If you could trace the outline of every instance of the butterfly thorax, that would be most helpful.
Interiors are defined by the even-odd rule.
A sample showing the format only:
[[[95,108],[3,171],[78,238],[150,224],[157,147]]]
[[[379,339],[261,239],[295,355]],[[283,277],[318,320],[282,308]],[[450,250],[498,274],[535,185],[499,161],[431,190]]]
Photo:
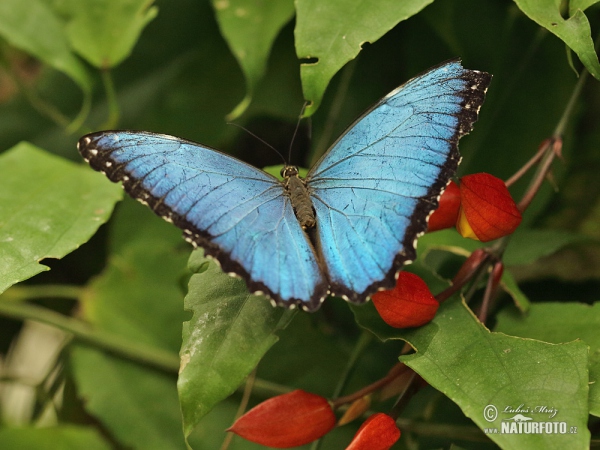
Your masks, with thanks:
[[[303,229],[313,228],[316,225],[314,209],[305,183],[298,175],[298,169],[294,166],[284,166],[281,171],[281,174],[284,178],[284,185],[286,193],[290,198],[296,216],[300,224]]]

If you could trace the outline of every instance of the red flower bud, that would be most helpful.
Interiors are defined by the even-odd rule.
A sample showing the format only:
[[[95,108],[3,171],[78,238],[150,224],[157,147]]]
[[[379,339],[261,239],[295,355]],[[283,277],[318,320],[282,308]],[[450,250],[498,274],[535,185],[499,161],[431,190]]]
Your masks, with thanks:
[[[462,236],[486,242],[513,233],[522,220],[521,214],[503,181],[491,175],[484,173],[479,173],[462,177],[460,186],[461,202],[459,217],[456,223],[456,228]]]
[[[400,438],[401,433],[396,424],[393,418],[383,413],[375,413],[368,418],[361,426],[346,450],[389,450],[394,443]]]
[[[266,446],[278,448],[287,448],[299,446],[309,443],[321,437],[333,429],[336,423],[336,419],[331,406],[326,398],[301,390],[296,390],[289,393],[274,397],[261,403],[240,417],[228,430],[237,434],[247,440]]]
[[[350,405],[338,422],[338,426],[342,426],[352,421],[361,416],[370,408],[371,404],[371,399],[370,395],[366,395],[351,403]]]
[[[376,309],[384,321],[389,325],[396,328],[418,327],[423,325],[432,320],[439,306],[438,301],[434,298],[426,284],[420,277],[409,272],[402,271],[399,275],[395,288],[391,290],[377,292],[372,296],[372,300]]]
[[[492,271],[493,283],[493,288],[496,289],[500,282],[503,274],[504,266],[502,262],[503,261],[499,261],[494,264]]]
[[[460,190],[457,184],[452,179],[439,199],[439,206],[432,214],[429,218],[427,231],[430,232],[452,227],[456,225],[460,206]]]

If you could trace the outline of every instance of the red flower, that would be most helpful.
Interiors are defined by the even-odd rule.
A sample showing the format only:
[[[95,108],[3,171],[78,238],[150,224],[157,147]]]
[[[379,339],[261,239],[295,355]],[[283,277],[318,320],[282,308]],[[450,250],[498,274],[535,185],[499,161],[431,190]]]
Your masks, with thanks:
[[[401,433],[396,424],[393,418],[383,413],[377,413],[370,416],[361,426],[346,450],[389,450],[394,443],[400,438]]]
[[[330,405],[326,398],[301,390],[296,390],[289,393],[274,397],[258,405],[239,418],[228,430],[250,441],[271,447],[284,448],[294,447],[306,444],[320,438],[334,428],[337,420]]]
[[[402,271],[399,275],[395,288],[391,290],[377,292],[372,296],[372,300],[376,309],[384,321],[389,325],[396,328],[418,327],[427,323],[432,320],[439,306],[438,302],[433,296],[424,281],[419,277],[409,272]]]
[[[452,227],[456,225],[460,206],[460,190],[457,184],[452,179],[439,199],[439,206],[429,218],[427,231],[430,232]]]
[[[456,223],[456,228],[462,236],[486,242],[508,235],[515,231],[522,219],[521,214],[503,181],[491,175],[484,173],[479,173],[462,177],[460,187],[461,205],[458,219]]]

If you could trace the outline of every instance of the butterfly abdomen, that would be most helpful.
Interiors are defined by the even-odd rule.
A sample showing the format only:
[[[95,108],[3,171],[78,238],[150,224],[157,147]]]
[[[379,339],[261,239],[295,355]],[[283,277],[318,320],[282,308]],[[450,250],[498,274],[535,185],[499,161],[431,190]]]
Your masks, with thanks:
[[[298,176],[298,171],[296,167],[292,166],[287,166],[282,170],[282,174],[285,178],[285,188],[291,200],[292,205],[297,218],[302,228],[305,229],[313,228],[316,223],[314,209],[305,184]]]

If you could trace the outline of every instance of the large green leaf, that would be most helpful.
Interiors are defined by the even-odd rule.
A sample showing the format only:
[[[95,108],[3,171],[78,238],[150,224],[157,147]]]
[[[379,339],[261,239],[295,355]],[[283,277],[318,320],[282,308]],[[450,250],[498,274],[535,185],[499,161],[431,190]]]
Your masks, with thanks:
[[[181,350],[181,368],[178,383],[179,394],[184,420],[184,431],[187,437],[203,416],[218,403],[231,394],[254,368],[265,353],[278,339],[276,333],[284,327],[294,315],[294,311],[273,307],[266,298],[250,294],[244,281],[228,276],[214,263],[203,258],[202,251],[193,252],[189,265],[196,274],[191,277],[184,307],[193,313],[193,317],[183,326],[183,344]]]
[[[246,79],[246,94],[244,98],[229,115],[230,120],[235,119],[244,112],[250,103],[257,85],[264,75],[271,48],[280,30],[293,16],[295,11],[293,0],[211,0],[222,33],[235,57],[240,65]]]
[[[1,0],[0,5],[0,35],[12,45],[34,56],[54,68],[64,73],[74,80],[84,92],[90,93],[91,89],[91,79],[83,63],[73,54],[65,31],[64,24],[56,13],[42,0]]]
[[[0,448],[8,450],[14,449],[25,450],[78,450],[82,449],[91,450],[108,450],[112,447],[102,437],[99,431],[89,427],[70,425],[62,425],[60,426],[41,428],[28,427],[20,428],[6,428],[0,429]]]
[[[503,448],[523,449],[540,448],[550,449],[585,448],[589,446],[590,433],[587,429],[588,409],[588,355],[586,343],[579,341],[558,345],[527,339],[518,338],[488,331],[461,301],[449,301],[442,305],[432,323],[422,328],[406,332],[404,337],[416,350],[415,354],[400,358],[429,383],[459,405],[463,412],[482,429],[497,428],[499,433],[503,422],[509,421],[517,413],[508,411],[522,405],[523,414],[536,422],[566,422],[567,434],[503,434],[489,433],[489,437]],[[534,409],[540,406],[556,410],[556,415]],[[495,409],[498,413],[486,419],[486,414]],[[570,427],[577,427],[577,434],[569,434]]]
[[[569,245],[583,242],[590,239],[584,235],[573,233],[561,230],[527,229],[518,229],[510,238],[510,242],[504,257],[504,262],[508,266],[532,264],[539,259],[550,255]]]
[[[84,406],[87,412],[98,419],[117,441],[127,448],[147,450],[183,449],[185,444],[181,430],[181,421],[174,374],[166,374],[162,372],[150,370],[147,367],[114,357],[92,348],[76,345],[71,352],[72,367],[79,395],[84,399]]]
[[[382,0],[377,2],[365,1],[348,2],[344,0],[330,0],[325,2],[318,0],[296,0],[297,18],[295,34],[297,56],[302,59],[317,59],[317,62],[308,62],[301,65],[301,74],[304,96],[310,103],[305,112],[307,116],[313,114],[319,106],[327,86],[334,75],[349,61],[357,56],[366,42],[374,42],[390,30],[398,23],[416,14],[434,0]]]
[[[0,292],[20,281],[27,279],[49,268],[38,262],[45,258],[61,258],[86,242],[109,217],[115,204],[122,196],[120,188],[110,183],[101,175],[82,165],[74,164],[52,155],[28,143],[21,143],[0,156],[0,262]]]
[[[181,342],[181,324],[185,318],[181,278],[184,274],[188,252],[177,229],[156,217],[146,208],[129,199],[117,212],[111,236],[115,242],[108,266],[87,288],[82,300],[82,316],[97,328],[155,348],[159,351],[171,351],[177,368],[177,351]],[[106,354],[82,345],[74,348],[70,359],[78,392],[84,398],[86,411],[95,416],[123,446],[139,449],[180,449],[184,447],[179,403],[177,396],[175,372],[165,373]]]
[[[523,316],[508,309],[503,310],[498,316],[496,330],[514,336],[541,340],[553,343],[562,343],[580,339],[584,341],[589,347],[590,357],[590,413],[600,417],[600,387],[598,383],[600,379],[600,301],[591,306],[586,304],[578,303],[536,303],[532,305],[528,315]]]
[[[433,386],[451,399],[482,429],[498,428],[498,432],[490,432],[488,436],[503,448],[525,449],[536,448],[585,448],[589,443],[589,434],[586,427],[588,411],[588,363],[587,346],[580,341],[559,345],[508,336],[501,333],[490,333],[461,301],[450,300],[442,304],[434,320],[426,326],[415,329],[400,330],[387,327],[378,316],[374,308],[369,309],[364,307],[354,309],[359,324],[375,333],[382,339],[401,339],[410,343],[417,353],[400,358]],[[516,413],[502,412],[509,408],[519,407],[529,408],[527,415],[537,422],[556,421],[567,423],[567,429],[577,426],[578,434],[501,434],[501,423],[510,420]],[[497,418],[491,421],[485,420],[484,411],[489,404],[498,410]],[[540,405],[559,410],[555,418],[533,410]]]
[[[70,20],[66,29],[72,46],[78,53],[94,66],[102,69],[106,69],[116,66],[130,54],[142,31],[149,22],[157,16],[158,9],[151,5],[154,0],[75,0],[68,3],[68,13]]]
[[[544,1],[534,0],[514,0],[518,7],[531,19],[564,41],[566,45],[574,51],[586,68],[595,78],[600,80],[600,64],[594,47],[594,43],[591,34],[591,29],[590,24],[586,16],[581,9],[571,11],[572,15],[566,20],[561,14],[561,8],[562,0],[548,0]],[[585,7],[589,6],[589,2],[583,2],[581,6]]]

